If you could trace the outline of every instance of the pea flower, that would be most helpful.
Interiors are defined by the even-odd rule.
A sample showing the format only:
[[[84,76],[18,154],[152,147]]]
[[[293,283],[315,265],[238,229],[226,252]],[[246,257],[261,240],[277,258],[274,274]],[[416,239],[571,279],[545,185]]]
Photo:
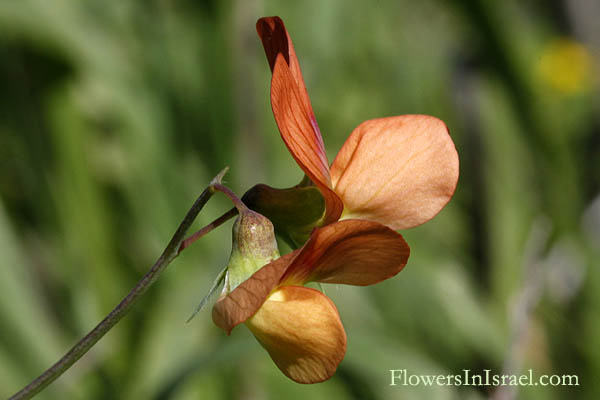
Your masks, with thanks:
[[[310,282],[336,283],[364,286],[374,284],[394,276],[406,265],[410,251],[402,236],[394,231],[420,225],[435,216],[453,196],[458,177],[458,155],[444,123],[436,118],[423,115],[408,115],[369,120],[359,125],[346,141],[330,168],[324,149],[322,137],[314,115],[291,40],[280,17],[260,18],[256,25],[272,71],[271,90],[272,109],[282,137],[291,154],[306,175],[300,184],[288,189],[275,189],[262,184],[253,187],[243,197],[241,203],[268,219],[273,238],[267,239],[246,235],[244,241],[259,240],[272,245],[275,231],[297,250],[277,258],[271,247],[255,256],[247,252],[245,258],[230,259],[227,276],[235,276],[235,285],[226,284],[212,311],[213,321],[228,334],[237,325],[245,323],[284,374],[298,383],[314,383],[326,380],[334,374],[346,351],[346,335],[337,310],[332,301],[320,291],[303,286]],[[253,244],[245,245],[246,249],[262,248]],[[244,267],[238,268],[237,263],[242,261]],[[253,230],[238,228],[237,232]],[[244,252],[232,251],[232,256]]]
[[[273,113],[282,138],[291,154],[307,177],[300,185],[289,189],[275,189],[262,184],[254,187],[245,194],[243,199],[248,206],[272,220],[276,231],[294,247],[299,247],[306,239],[314,227],[329,224],[339,219],[358,218],[379,222],[395,230],[415,227],[434,217],[448,202],[455,191],[459,172],[458,156],[445,124],[437,118],[424,115],[406,115],[368,120],[360,124],[347,139],[330,167],[327,159],[321,134],[315,117],[291,40],[282,20],[278,17],[266,17],[258,20],[257,27],[272,73],[271,88],[271,101]]]
[[[328,379],[334,374],[346,351],[346,335],[337,310],[333,302],[323,292],[303,286],[309,282],[337,283],[363,286],[377,283],[396,275],[406,264],[409,254],[409,248],[401,235],[376,222],[351,219],[334,223],[314,230],[303,247],[281,257],[259,269],[233,290],[224,292],[213,308],[213,321],[228,334],[237,324],[245,323],[279,368],[286,376],[299,383],[316,383]]]

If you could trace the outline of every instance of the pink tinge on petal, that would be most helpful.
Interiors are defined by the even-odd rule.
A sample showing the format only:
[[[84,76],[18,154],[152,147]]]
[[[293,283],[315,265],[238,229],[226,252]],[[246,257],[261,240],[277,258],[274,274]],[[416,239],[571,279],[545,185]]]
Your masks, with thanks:
[[[331,189],[331,182],[329,172],[329,163],[327,159],[321,134],[311,104],[291,39],[282,20],[278,17],[267,17],[257,20],[257,31],[262,42],[273,76],[271,86],[271,98],[273,111],[282,137],[291,154],[301,168],[312,181],[319,187],[326,201],[326,214],[324,220],[325,224],[336,221],[341,214],[343,207],[341,201]]]
[[[256,27],[267,57],[271,71],[275,74],[275,69],[279,54],[283,57],[282,61],[288,68],[290,78],[288,84],[295,87],[295,91],[297,95],[297,101],[301,104],[305,114],[303,118],[307,119],[306,131],[302,135],[310,142],[310,146],[317,154],[324,167],[323,172],[323,182],[329,184],[329,171],[322,138],[311,104],[291,39],[282,20],[278,17],[266,17],[258,20]],[[284,131],[282,135],[287,144]],[[293,153],[294,149],[289,149]],[[272,84],[272,93],[274,89]],[[318,175],[316,178],[321,179]]]
[[[301,168],[320,190],[325,199],[326,209],[325,224],[331,223],[339,218],[343,209],[343,205],[340,199],[331,189],[331,182],[328,163],[323,147],[321,137],[312,111],[303,100],[303,95],[292,75],[290,69],[284,60],[282,55],[278,55],[273,72],[271,87],[271,100],[273,113],[282,137],[291,154]]]
[[[281,279],[281,285],[302,284],[312,281],[327,283],[337,283],[364,286],[374,284],[395,276],[406,264],[411,250],[400,234],[381,224],[372,221],[351,219],[337,222],[314,230],[307,242],[291,263]]]
[[[334,190],[342,199],[345,208],[344,213],[350,217],[363,218],[382,223],[396,230],[417,226],[431,219],[447,204],[454,193],[459,175],[459,159],[453,142],[444,123],[435,117],[420,115],[405,115],[365,121],[354,130],[341,149],[331,167],[331,174]]]
[[[334,374],[346,351],[346,335],[337,310],[333,302],[319,291],[310,288],[294,286],[284,286],[275,291],[252,317],[246,321],[246,324],[282,372],[291,379],[299,383],[317,383],[328,379]]]

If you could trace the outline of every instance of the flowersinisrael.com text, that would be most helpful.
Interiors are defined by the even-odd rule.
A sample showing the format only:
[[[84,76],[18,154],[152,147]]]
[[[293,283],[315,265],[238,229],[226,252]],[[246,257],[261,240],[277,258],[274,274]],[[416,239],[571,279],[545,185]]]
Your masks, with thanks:
[[[405,386],[507,386],[579,386],[579,377],[576,375],[549,375],[543,374],[536,378],[530,368],[526,374],[494,374],[488,369],[484,369],[482,373],[473,373],[468,369],[464,369],[461,374],[432,375],[418,374],[411,374],[405,369],[390,369],[390,386],[402,385]]]

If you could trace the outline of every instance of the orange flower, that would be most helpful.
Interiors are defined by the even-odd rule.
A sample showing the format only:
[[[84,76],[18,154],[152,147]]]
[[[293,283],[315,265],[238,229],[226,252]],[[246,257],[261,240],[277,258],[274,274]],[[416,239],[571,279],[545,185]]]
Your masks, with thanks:
[[[326,225],[342,218],[360,218],[379,222],[396,230],[417,226],[434,217],[448,202],[455,191],[459,172],[458,156],[445,124],[437,118],[424,115],[407,115],[368,120],[359,125],[350,135],[329,168],[320,131],[313,112],[292,42],[281,19],[277,16],[258,19],[257,29],[272,71],[271,98],[273,113],[282,137],[291,154],[306,175],[319,190],[324,198],[325,207],[318,219],[304,223],[304,239],[314,226]],[[285,202],[282,198],[291,196],[289,188],[282,194],[264,185],[257,185],[245,195],[244,200],[249,206],[273,220],[279,234],[283,229],[277,221],[288,213],[302,214],[307,207],[303,204],[296,209],[277,210],[277,203]]]
[[[335,306],[322,292],[303,286],[309,282],[337,283],[363,286],[374,284],[394,276],[406,265],[410,251],[402,236],[394,231],[420,225],[435,216],[453,196],[458,177],[458,155],[444,123],[431,116],[409,115],[370,120],[359,125],[346,141],[329,169],[323,143],[290,38],[280,17],[260,18],[256,25],[272,71],[271,100],[274,115],[282,137],[291,154],[308,178],[294,188],[276,189],[260,184],[249,190],[242,199],[244,203],[273,222],[276,232],[298,249],[267,264],[230,291],[225,291],[213,308],[213,321],[228,334],[238,324],[245,323],[285,375],[299,383],[319,383],[332,376],[345,354],[346,335]]]
[[[381,224],[364,220],[345,220],[315,229],[303,247],[266,265],[241,284],[218,300],[213,309],[213,321],[228,334],[238,324],[245,323],[284,374],[298,383],[315,383],[323,381],[331,377],[344,357],[346,348],[346,335],[335,306],[329,298],[319,291],[302,286],[309,282],[337,283],[363,286],[374,284],[394,276],[405,266],[409,255],[409,247],[399,234]]]

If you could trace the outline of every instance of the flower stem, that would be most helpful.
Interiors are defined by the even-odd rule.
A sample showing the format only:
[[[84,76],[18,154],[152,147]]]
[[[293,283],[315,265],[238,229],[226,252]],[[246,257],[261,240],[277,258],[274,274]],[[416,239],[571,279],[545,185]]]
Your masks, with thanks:
[[[214,189],[215,191],[219,191],[226,195],[231,200],[238,212],[243,212],[243,211],[248,209],[246,205],[242,202],[242,200],[235,195],[230,189],[223,185],[218,183],[214,185]]]
[[[179,247],[178,254],[186,248],[212,230],[216,228],[234,216],[238,214],[238,210],[234,207],[220,217],[201,229],[190,236],[183,241]]]
[[[225,168],[212,180],[210,184],[200,195],[189,210],[172,238],[161,255],[152,267],[126,296],[102,321],[77,343],[58,361],[25,387],[13,395],[9,400],[30,399],[65,372],[78,360],[124,316],[137,301],[156,280],[160,274],[186,246],[182,246],[186,233],[201,210],[215,192],[215,185],[221,186],[221,181],[228,168]],[[203,232],[188,244],[215,228],[228,219],[220,220],[229,214],[229,212],[199,232]]]

